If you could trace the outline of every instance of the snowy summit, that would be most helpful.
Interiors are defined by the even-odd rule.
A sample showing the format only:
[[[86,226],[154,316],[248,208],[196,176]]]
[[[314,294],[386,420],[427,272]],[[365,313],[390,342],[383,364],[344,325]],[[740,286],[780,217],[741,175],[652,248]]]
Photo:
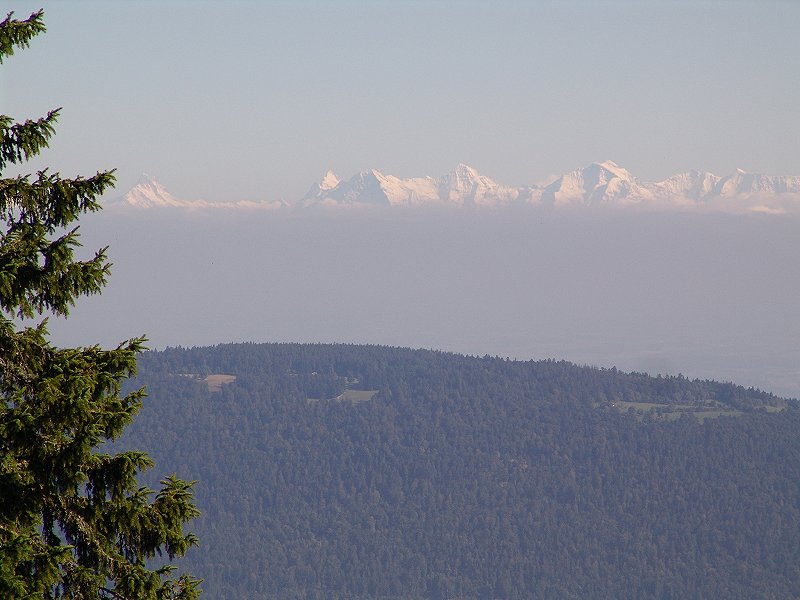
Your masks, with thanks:
[[[111,201],[111,206],[127,206],[141,209],[160,208],[186,208],[190,209],[223,208],[278,209],[284,204],[277,202],[240,201],[230,202],[211,202],[203,200],[192,200],[178,199],[165,189],[165,187],[152,176],[147,174],[142,174],[136,185],[120,198]]]
[[[177,199],[164,188],[153,176],[143,173],[136,185],[123,196],[123,200],[128,204],[132,206],[142,208],[165,207],[173,207],[182,206],[183,202]]]

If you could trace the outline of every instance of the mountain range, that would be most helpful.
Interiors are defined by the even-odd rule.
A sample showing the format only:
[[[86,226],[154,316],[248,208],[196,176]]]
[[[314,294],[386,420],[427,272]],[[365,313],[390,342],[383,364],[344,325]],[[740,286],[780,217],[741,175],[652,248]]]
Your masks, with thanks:
[[[134,187],[114,203],[139,207],[299,209],[320,206],[340,207],[345,206],[452,206],[503,207],[517,205],[556,208],[582,207],[631,208],[661,210],[703,210],[715,212],[752,212],[775,213],[800,212],[800,176],[772,176],[747,172],[739,169],[727,177],[694,170],[674,175],[660,182],[644,182],[612,161],[593,163],[565,174],[544,186],[533,185],[516,187],[504,185],[464,164],[437,178],[428,176],[403,179],[374,170],[363,171],[346,180],[341,179],[330,170],[296,202],[259,202],[243,201],[222,203],[177,199],[152,177],[144,175]]]

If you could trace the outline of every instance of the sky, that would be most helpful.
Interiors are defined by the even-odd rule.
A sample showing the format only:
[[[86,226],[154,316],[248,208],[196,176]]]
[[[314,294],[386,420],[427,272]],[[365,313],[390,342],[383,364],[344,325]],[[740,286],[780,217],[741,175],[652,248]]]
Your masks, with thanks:
[[[35,117],[58,105],[63,108],[57,135],[37,168],[47,166],[70,175],[117,167],[119,194],[126,192],[144,172],[156,176],[176,197],[216,201],[297,199],[330,168],[344,178],[371,168],[402,177],[443,174],[462,162],[507,185],[541,183],[594,161],[614,160],[644,181],[657,181],[690,168],[726,175],[738,168],[765,174],[800,174],[800,55],[800,3],[789,0],[541,1],[344,1],[192,2],[4,1],[4,8],[22,17],[42,6],[48,31],[0,68],[1,112],[20,118]]]
[[[613,160],[644,181],[658,181],[691,168],[726,175],[738,167],[757,173],[800,175],[800,3],[792,1],[479,1],[67,2],[3,2],[20,18],[43,6],[48,31],[0,66],[0,112],[24,120],[63,106],[56,136],[41,157],[24,165],[25,173],[48,167],[70,177],[116,167],[120,196],[148,172],[178,198],[214,201],[298,199],[330,168],[344,178],[371,168],[401,177],[443,174],[462,162],[506,185],[540,184],[595,161]],[[797,215],[603,214],[559,215],[528,211],[392,211],[290,214],[189,211],[113,212],[80,220],[85,252],[111,244],[112,277],[103,294],[80,300],[68,319],[52,319],[50,329],[56,345],[115,344],[144,333],[153,348],[245,341],[348,342],[422,347],[525,359],[562,358],[582,364],[728,380],[800,398],[800,219]]]

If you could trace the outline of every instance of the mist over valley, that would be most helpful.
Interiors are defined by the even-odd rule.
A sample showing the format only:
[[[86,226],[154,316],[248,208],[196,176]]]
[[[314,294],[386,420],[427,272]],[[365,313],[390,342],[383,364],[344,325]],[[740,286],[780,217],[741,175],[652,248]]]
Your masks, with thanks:
[[[316,211],[286,214],[269,211],[109,211],[85,219],[81,231],[86,252],[109,243],[113,274],[103,295],[87,298],[74,308],[68,320],[50,319],[54,339],[65,344],[114,343],[145,332],[152,347],[205,345],[237,341],[351,342],[451,350],[465,354],[565,359],[578,363],[730,381],[794,397],[800,396],[800,312],[794,291],[800,278],[798,216],[544,212],[514,206],[501,211],[436,209]]]

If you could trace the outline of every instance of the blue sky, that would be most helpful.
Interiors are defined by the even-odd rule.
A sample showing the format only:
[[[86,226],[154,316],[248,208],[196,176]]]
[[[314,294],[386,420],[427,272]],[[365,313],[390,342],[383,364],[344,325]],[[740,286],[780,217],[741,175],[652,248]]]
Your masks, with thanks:
[[[439,175],[462,161],[511,186],[534,183],[597,160],[613,159],[644,180],[658,180],[691,167],[727,175],[737,167],[769,174],[800,174],[800,3],[788,1],[616,1],[502,2],[455,1],[91,2],[11,2],[3,5],[21,17],[43,6],[49,31],[0,67],[0,113],[32,118],[55,106],[64,106],[58,134],[44,160],[31,166],[50,166],[68,174],[86,174],[105,167],[118,167],[120,193],[132,185],[143,171],[154,175],[177,196],[212,200],[297,198],[329,168],[346,177],[371,167],[400,176]]]

